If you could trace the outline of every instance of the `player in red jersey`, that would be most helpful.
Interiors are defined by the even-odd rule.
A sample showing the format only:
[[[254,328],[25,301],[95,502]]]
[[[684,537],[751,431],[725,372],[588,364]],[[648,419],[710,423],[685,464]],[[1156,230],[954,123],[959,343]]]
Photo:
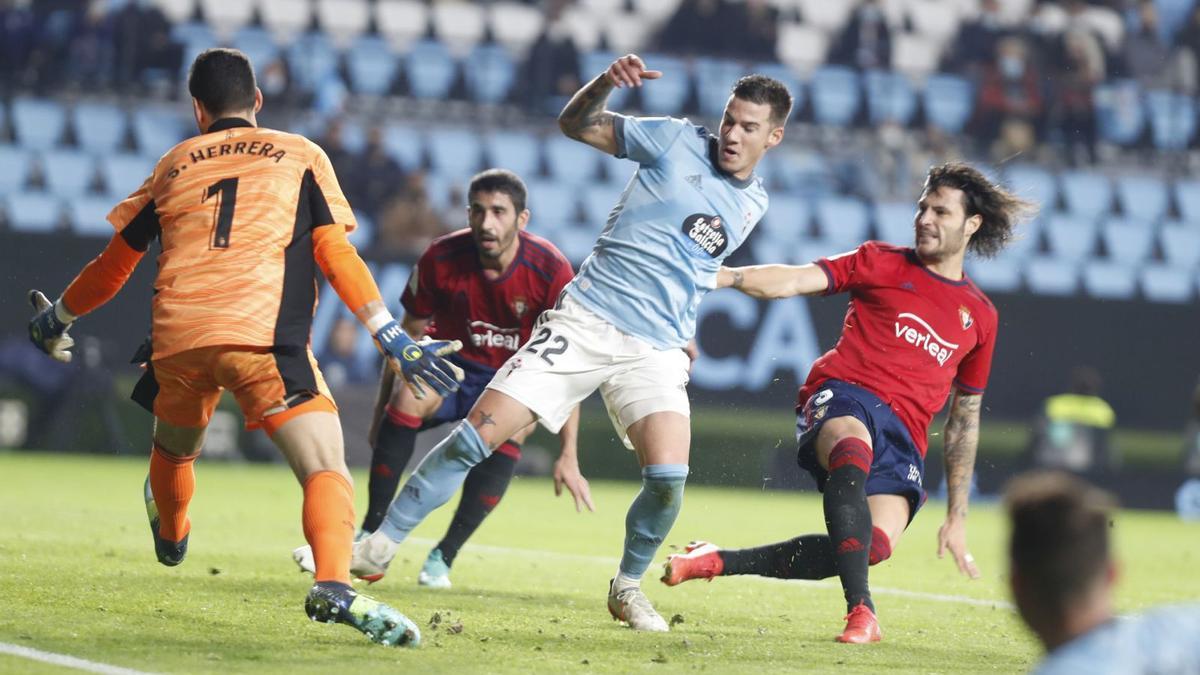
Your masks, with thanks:
[[[969,166],[951,163],[930,169],[914,220],[915,247],[903,248],[871,241],[853,251],[800,266],[768,265],[720,270],[718,287],[732,286],[753,297],[770,298],[850,292],[850,301],[839,343],[815,362],[799,394],[797,421],[800,465],[813,474],[822,493],[828,534],[812,534],[757,548],[725,551],[699,541],[685,553],[668,557],[663,581],[671,586],[689,579],[738,574],[811,579],[840,576],[848,608],[847,624],[839,642],[873,642],[882,638],[867,583],[868,565],[886,560],[925,498],[923,483],[928,424],[954,389],[944,437],[949,512],[938,534],[938,557],[949,549],[961,572],[974,579],[980,575],[966,546],[965,522],[977,443],[981,400],[989,373],[998,325],[995,307],[962,270],[966,251],[986,257],[996,254],[1012,239],[1014,226],[1032,207]]]
[[[372,458],[369,482],[369,505],[362,524],[362,533],[372,533],[380,526],[395,495],[403,471],[413,454],[417,432],[464,418],[495,373],[528,339],[540,314],[554,305],[573,273],[570,263],[552,243],[524,230],[529,218],[526,188],[520,177],[508,170],[492,169],[474,176],[468,185],[468,227],[435,240],[419,259],[401,299],[405,312],[401,325],[410,336],[461,341],[463,349],[449,358],[467,374],[457,392],[446,397],[431,395],[419,400],[387,370],[383,371],[371,434]],[[447,533],[429,555],[417,581],[423,586],[449,587],[449,569],[461,547],[500,501],[514,474],[522,443],[535,427],[531,424],[497,447],[495,452],[471,469],[463,485],[463,493]],[[553,469],[558,493],[565,483],[575,498],[577,510],[592,507],[587,482],[579,473],[576,444],[578,409],[560,432],[561,454]],[[301,547],[294,554],[301,567],[306,567],[309,547]]]

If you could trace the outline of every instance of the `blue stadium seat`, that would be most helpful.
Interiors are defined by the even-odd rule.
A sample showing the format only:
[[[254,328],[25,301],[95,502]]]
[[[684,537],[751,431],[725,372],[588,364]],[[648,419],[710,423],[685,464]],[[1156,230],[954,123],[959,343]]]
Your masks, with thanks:
[[[876,203],[873,208],[873,220],[875,227],[875,238],[894,245],[905,246],[913,246],[915,242],[915,221],[916,207],[912,202],[891,201]]]
[[[498,130],[485,135],[483,142],[487,157],[486,163],[490,167],[504,168],[517,173],[525,182],[538,176],[541,163],[540,149],[541,145],[539,138],[533,132],[521,131]]]
[[[1025,279],[1030,289],[1036,293],[1048,295],[1070,295],[1075,293],[1078,287],[1079,277],[1076,265],[1064,261],[1057,258],[1050,258],[1038,256],[1031,259],[1025,264]]]
[[[968,276],[981,288],[986,291],[1003,292],[1013,292],[1019,290],[1021,284],[1022,272],[1020,261],[1014,256],[1000,256],[992,259],[974,259],[970,261],[967,267]]]
[[[73,232],[82,236],[111,237],[114,231],[113,227],[107,220],[107,216],[117,202],[105,196],[84,195],[73,198],[68,204],[67,213],[68,221]]]
[[[12,101],[12,120],[15,142],[29,149],[41,150],[53,147],[60,142],[66,123],[66,112],[60,104],[52,100],[21,97]]]
[[[736,61],[711,58],[699,58],[694,61],[693,71],[698,97],[700,113],[707,121],[711,121],[715,124],[722,116],[733,85],[739,78],[747,73],[743,66]],[[671,77],[669,75],[662,78],[664,82]],[[666,74],[675,72],[663,69]]]
[[[596,179],[601,154],[591,147],[560,134],[553,134],[546,139],[544,151],[550,175],[557,180],[573,184],[593,183]]]
[[[329,79],[337,77],[338,57],[335,47],[328,36],[319,32],[310,32],[299,37],[287,48],[286,57],[293,84],[303,91],[314,93]]]
[[[590,228],[594,228],[593,238],[597,235],[602,227],[607,221],[610,213],[621,197],[622,187],[607,183],[595,183],[584,188],[582,196],[582,202],[584,217],[583,224]]]
[[[1185,303],[1191,301],[1193,294],[1193,275],[1191,270],[1161,265],[1146,265],[1141,271],[1140,278],[1143,295],[1149,300],[1159,302]]]
[[[473,48],[466,58],[466,65],[464,71],[468,88],[473,99],[477,102],[487,104],[498,104],[507,100],[516,76],[517,68],[510,53],[505,47],[495,44],[479,44]]]
[[[579,59],[579,80],[584,83],[589,82],[600,73],[606,71],[609,66],[619,55],[606,50],[596,50],[581,53]],[[624,87],[612,91],[608,101],[608,109],[613,110],[620,110],[624,108],[630,94],[630,89]]]
[[[0,145],[0,167],[4,167],[0,174],[0,197],[10,193],[22,191],[28,182],[32,167],[32,153],[24,148],[12,145]]]
[[[631,160],[619,158],[605,153],[600,153],[600,163],[602,166],[608,182],[625,186],[639,166]]]
[[[357,248],[361,250],[365,247],[369,247],[373,242],[376,228],[374,221],[367,212],[359,210],[353,211],[357,224],[357,228],[352,232],[348,234],[348,240]]]
[[[177,109],[162,107],[140,107],[133,112],[133,131],[139,152],[149,155],[160,156],[182,140],[186,135],[184,119]]]
[[[1153,249],[1155,231],[1151,224],[1141,220],[1129,218],[1111,218],[1101,226],[1101,237],[1107,251],[1109,260],[1129,264],[1138,264],[1150,257]]]
[[[660,54],[647,54],[644,60],[653,68],[669,74],[638,89],[642,108],[650,116],[676,116],[681,112],[689,96],[691,78],[686,63],[677,58]]]
[[[1196,101],[1191,96],[1164,91],[1150,91],[1145,96],[1153,143],[1156,147],[1163,150],[1184,150],[1196,133]]]
[[[1002,254],[1014,257],[1014,259],[1022,259],[1040,252],[1041,248],[1041,233],[1044,228],[1042,217],[1037,217],[1021,224],[1017,227],[1014,238],[1005,248]]]
[[[457,67],[453,57],[443,43],[431,40],[423,40],[414,44],[405,58],[405,67],[410,93],[415,97],[423,99],[446,99],[454,84]]]
[[[1200,268],[1200,228],[1194,227],[1165,225],[1160,232],[1160,242],[1165,259],[1170,265],[1181,268],[1194,270]]]
[[[73,197],[87,192],[95,177],[96,170],[93,158],[84,152],[72,150],[53,150],[42,153],[41,160],[43,172],[49,191],[61,197]]]
[[[911,121],[916,109],[916,94],[907,76],[900,73],[884,71],[870,71],[864,76],[867,96],[867,103],[871,124],[894,123],[905,126]]]
[[[1145,109],[1143,105],[1140,88],[1135,80],[1122,79],[1098,85],[1094,91],[1096,119],[1100,136],[1109,142],[1121,145],[1131,145],[1139,140],[1145,128]]]
[[[793,98],[793,107],[792,112],[793,116],[803,107],[806,93],[802,83],[795,71],[782,63],[774,62],[762,62],[752,66],[750,72],[764,75],[780,81],[787,87]],[[733,80],[726,84],[726,99],[729,94],[729,90],[733,84]]]
[[[784,193],[771,198],[768,211],[755,230],[763,230],[777,243],[785,245],[793,244],[808,236],[812,215],[812,209],[808,201],[801,197]],[[770,261],[771,257],[763,260]]]
[[[1045,221],[1045,231],[1051,255],[1059,260],[1075,262],[1079,262],[1092,256],[1095,248],[1096,228],[1093,222],[1088,219],[1061,213],[1056,213],[1048,216]]]
[[[1082,276],[1083,285],[1088,294],[1096,298],[1126,300],[1133,298],[1136,294],[1138,277],[1136,266],[1127,264],[1105,261],[1092,261],[1083,265]]]
[[[429,143],[432,170],[455,181],[464,181],[480,170],[482,162],[482,146],[479,136],[472,129],[458,128],[435,128],[427,134]]]
[[[261,73],[265,67],[276,59],[279,55],[279,49],[274,38],[269,31],[261,27],[253,26],[247,26],[238,30],[234,35],[231,42],[231,46],[245,53],[250,60],[256,73]]]
[[[934,74],[927,79],[922,96],[926,120],[935,127],[949,134],[959,134],[972,115],[974,103],[974,90],[970,81],[958,76],[946,74]]]
[[[1058,192],[1057,183],[1053,175],[1044,168],[1029,164],[1010,164],[1004,170],[1005,183],[1019,196],[1035,202],[1043,212],[1051,211],[1058,206]]]
[[[827,196],[815,201],[815,221],[821,238],[838,248],[845,250],[856,247],[868,237],[870,220],[866,205],[858,199],[839,196]]]
[[[116,151],[124,141],[128,126],[126,113],[114,104],[84,101],[75,105],[72,110],[73,125],[77,142],[82,149],[95,153],[106,153]]]
[[[1157,223],[1167,212],[1169,199],[1167,185],[1163,179],[1150,175],[1127,175],[1116,178],[1117,197],[1122,211],[1126,216],[1133,217],[1152,223]]]
[[[385,152],[407,171],[411,171],[421,168],[423,163],[424,134],[418,129],[399,123],[388,123],[383,130],[383,141]]]
[[[854,119],[860,107],[861,92],[858,74],[852,69],[841,66],[823,66],[814,72],[810,81],[811,97],[816,122],[821,125],[843,127],[849,125]]]
[[[1066,210],[1074,215],[1093,220],[1108,213],[1112,207],[1112,185],[1107,177],[1099,173],[1081,170],[1063,172],[1061,179],[1062,188]]]
[[[107,193],[121,199],[132,193],[148,178],[155,168],[155,160],[149,156],[132,154],[115,154],[101,156],[99,162]]]
[[[768,178],[776,181],[789,191],[802,196],[813,198],[835,192],[837,183],[833,171],[825,157],[818,152],[810,149],[789,148],[775,148],[764,156],[767,162],[763,169],[763,174]]]
[[[340,140],[343,148],[352,153],[361,153],[365,151],[368,138],[368,133],[362,120],[351,117],[340,118]]]
[[[451,200],[461,194],[457,191],[462,189],[463,185],[458,177],[451,177],[434,173],[427,173],[424,177],[424,185],[426,194],[433,209],[444,213],[451,208]],[[460,204],[453,205],[455,209],[461,209],[460,213],[465,213],[465,197]],[[448,224],[452,228],[460,227],[460,223],[455,222]]]
[[[363,36],[353,42],[346,54],[347,70],[352,90],[358,94],[381,96],[388,94],[399,68],[399,58],[393,53],[389,44],[382,38],[371,36]]]
[[[10,228],[15,231],[48,233],[57,229],[61,219],[61,204],[56,196],[43,192],[25,191],[8,195],[5,201],[6,215]]]
[[[217,44],[218,40],[212,29],[205,21],[187,21],[172,25],[170,32],[172,41],[185,44],[205,44],[207,49]],[[185,64],[185,68],[190,66],[190,61]]]
[[[573,189],[554,181],[534,179],[526,181],[528,193],[528,207],[531,212],[531,225],[537,223],[538,231],[547,230],[556,231],[561,228],[572,225],[578,220],[576,195]]]
[[[572,263],[576,270],[582,262],[592,251],[600,230],[577,225],[562,228],[555,232],[551,240]]]
[[[1177,207],[1182,218],[1193,223],[1200,224],[1200,180],[1180,180],[1175,183],[1174,191]]]

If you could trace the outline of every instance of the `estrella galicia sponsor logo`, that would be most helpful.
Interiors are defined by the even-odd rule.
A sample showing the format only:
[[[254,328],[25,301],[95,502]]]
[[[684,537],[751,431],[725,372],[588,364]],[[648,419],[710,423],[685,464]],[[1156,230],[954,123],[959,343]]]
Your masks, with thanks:
[[[728,239],[725,228],[720,217],[715,215],[693,214],[683,221],[682,232],[702,251],[713,258],[720,256],[726,249],[728,245]]]
[[[909,313],[900,313],[895,322],[895,337],[914,346],[919,350],[928,354],[937,361],[940,366],[944,366],[947,361],[960,346],[944,339],[926,322],[915,314]]]

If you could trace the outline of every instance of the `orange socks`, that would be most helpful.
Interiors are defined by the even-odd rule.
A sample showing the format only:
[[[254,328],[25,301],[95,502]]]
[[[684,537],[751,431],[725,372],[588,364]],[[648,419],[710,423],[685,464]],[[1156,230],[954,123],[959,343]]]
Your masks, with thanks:
[[[187,517],[187,509],[195,490],[195,481],[193,465],[199,453],[183,457],[174,456],[161,449],[156,442],[151,455],[149,473],[151,488],[159,515],[159,535],[168,541],[180,542],[190,532],[190,522]]]
[[[310,475],[304,482],[303,523],[305,538],[312,547],[315,564],[315,581],[335,581],[350,584],[349,571],[355,519],[352,487],[345,477],[335,471],[320,471]]]

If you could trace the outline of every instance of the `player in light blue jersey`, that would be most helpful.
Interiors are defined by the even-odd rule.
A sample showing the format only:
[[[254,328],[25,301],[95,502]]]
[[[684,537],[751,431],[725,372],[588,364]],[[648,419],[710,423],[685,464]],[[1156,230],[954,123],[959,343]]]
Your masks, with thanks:
[[[1200,604],[1160,608],[1139,616],[1114,618],[1112,595],[1118,574],[1116,563],[1111,554],[1110,539],[1115,503],[1106,493],[1067,473],[1043,472],[1016,478],[1005,494],[1012,530],[1010,545],[1010,584],[1019,613],[1048,651],[1046,657],[1033,672],[1037,675],[1189,673],[1200,673]]]
[[[627,54],[575,94],[558,119],[564,134],[607,153],[637,161],[638,167],[608,219],[592,253],[556,305],[542,315],[530,341],[503,365],[463,422],[429,454],[405,484],[377,532],[357,543],[351,571],[361,577],[382,575],[397,546],[428,513],[449,499],[471,469],[516,431],[536,420],[557,433],[578,403],[599,388],[615,427],[626,445],[636,451],[644,484],[627,513],[623,557],[609,590],[608,607],[613,616],[640,630],[666,631],[669,627],[640,590],[640,580],[679,513],[687,473],[690,441],[689,406],[686,390],[690,360],[684,349],[694,335],[698,302],[715,284],[720,263],[743,242],[767,209],[767,195],[754,169],[765,152],[780,143],[793,101],[784,84],[760,75],[745,76],[734,85],[716,136],[684,119],[624,117],[604,109],[614,87],[636,87],[664,75]],[[555,474],[556,490],[565,487],[577,496],[585,487],[576,462],[558,463]]]

